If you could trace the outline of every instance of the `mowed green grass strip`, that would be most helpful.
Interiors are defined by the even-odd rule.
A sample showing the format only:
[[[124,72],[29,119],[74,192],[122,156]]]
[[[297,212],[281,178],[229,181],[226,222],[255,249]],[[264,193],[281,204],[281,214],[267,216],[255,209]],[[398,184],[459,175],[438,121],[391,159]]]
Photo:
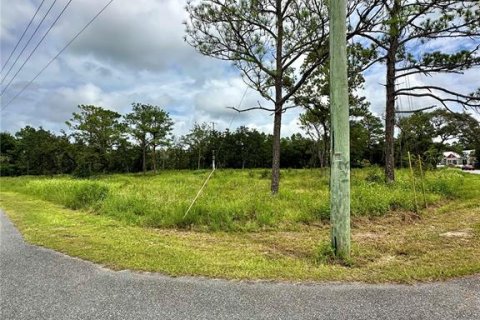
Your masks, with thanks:
[[[57,250],[66,254],[95,262],[115,270],[125,269],[158,272],[174,276],[193,275],[231,279],[255,279],[301,281],[332,281],[399,282],[428,281],[473,274],[480,272],[480,178],[475,176],[465,176],[463,185],[458,188],[463,198],[455,200],[442,200],[443,206],[438,205],[422,212],[419,220],[408,211],[394,211],[382,216],[356,217],[352,220],[353,248],[352,260],[347,267],[331,261],[328,252],[329,223],[297,224],[296,228],[247,232],[199,231],[150,228],[108,215],[98,214],[91,208],[75,210],[22,193],[3,191],[3,179],[0,205],[22,233],[28,242]],[[118,176],[111,178],[118,181]]]
[[[215,277],[238,279],[253,279],[257,278],[276,279],[311,279],[323,277],[340,279],[348,275],[341,276],[341,267],[317,267],[307,261],[286,256],[271,256],[264,245],[257,243],[240,234],[234,235],[222,233],[209,234],[170,230],[160,230],[131,226],[108,217],[96,215],[81,211],[70,210],[42,200],[35,200],[25,195],[1,192],[1,203],[10,218],[20,230],[28,242],[51,248],[64,253],[92,261],[116,270],[126,269],[161,272],[171,275],[201,275]]]

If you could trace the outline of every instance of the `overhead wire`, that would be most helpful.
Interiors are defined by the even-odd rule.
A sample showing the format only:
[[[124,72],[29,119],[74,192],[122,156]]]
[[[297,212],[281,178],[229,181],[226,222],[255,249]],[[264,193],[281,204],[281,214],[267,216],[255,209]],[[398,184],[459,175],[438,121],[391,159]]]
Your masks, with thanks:
[[[398,105],[395,101],[395,109],[396,112],[400,111],[404,111],[402,100],[402,96],[399,96],[397,100],[396,101],[398,101]],[[401,89],[400,85],[397,82],[395,86],[396,88],[396,90]]]
[[[54,0],[46,12],[30,37],[25,44],[13,63],[10,67],[7,72],[2,79],[0,83],[1,84],[3,84],[5,80],[8,76],[15,65],[18,61],[18,60],[21,56],[32,40],[38,31],[48,15],[55,4],[57,0]]]
[[[10,53],[5,63],[2,67],[0,71],[0,73],[3,72],[3,71],[8,64],[11,58],[19,45],[23,39],[27,31],[30,27],[35,18],[43,5],[43,4],[45,1],[46,0],[42,0],[42,1],[37,8],[34,14],[27,25],[19,39],[15,45],[13,49]]]
[[[61,11],[57,16],[40,40],[34,48],[30,53],[23,63],[8,83],[3,89],[0,95],[3,95],[13,81],[33,55],[49,33],[55,25],[66,10],[73,0],[69,0],[65,5]]]
[[[407,100],[409,107],[409,111],[413,111],[413,99],[411,95],[409,95],[407,96]],[[405,76],[406,80],[406,84],[407,88],[410,88],[410,84],[409,75],[407,75]]]
[[[246,87],[239,103],[237,107],[238,110],[241,107],[246,96],[246,94],[249,88],[247,85]],[[239,112],[235,112],[230,120],[230,121],[227,128],[230,129],[232,125],[234,120],[238,115],[241,112],[237,111]],[[219,155],[222,147],[224,143],[224,140],[222,140],[217,152],[217,156]]]
[[[107,9],[114,0],[110,0],[84,27],[56,54],[33,78],[10,100],[0,109],[3,111],[31,85],[53,62],[55,60],[82,34],[97,18],[99,16]]]

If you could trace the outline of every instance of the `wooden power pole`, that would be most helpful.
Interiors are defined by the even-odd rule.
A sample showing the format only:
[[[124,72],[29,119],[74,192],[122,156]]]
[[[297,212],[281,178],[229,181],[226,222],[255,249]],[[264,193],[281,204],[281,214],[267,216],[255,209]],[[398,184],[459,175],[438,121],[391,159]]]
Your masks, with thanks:
[[[330,20],[330,92],[331,114],[331,171],[330,190],[331,212],[330,216],[332,229],[331,230],[331,236],[332,246],[337,257],[344,259],[350,257],[350,170],[349,119],[348,92],[347,65],[346,32],[346,0],[329,1],[330,6],[329,10]]]

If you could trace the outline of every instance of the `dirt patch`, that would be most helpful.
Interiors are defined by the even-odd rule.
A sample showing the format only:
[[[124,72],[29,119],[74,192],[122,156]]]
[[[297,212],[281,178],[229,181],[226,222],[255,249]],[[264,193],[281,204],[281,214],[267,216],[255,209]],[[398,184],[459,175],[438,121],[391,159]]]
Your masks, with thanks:
[[[372,265],[377,266],[384,266],[395,261],[396,261],[396,257],[392,255],[386,255],[379,258],[379,259],[375,261]]]
[[[440,234],[441,237],[454,238],[469,238],[473,237],[472,231],[474,230],[469,228],[467,229],[452,231],[450,231],[443,233]]]
[[[363,240],[372,240],[381,239],[385,237],[387,235],[384,233],[380,233],[366,232],[362,232],[364,233],[359,233],[353,234],[353,238],[358,241]]]

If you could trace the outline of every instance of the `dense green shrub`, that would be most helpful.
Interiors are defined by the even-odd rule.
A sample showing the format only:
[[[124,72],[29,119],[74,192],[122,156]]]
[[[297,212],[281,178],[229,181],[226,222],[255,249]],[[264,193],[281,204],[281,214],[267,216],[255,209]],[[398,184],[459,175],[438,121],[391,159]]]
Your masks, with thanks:
[[[109,188],[107,184],[102,183],[95,181],[63,179],[46,179],[44,180],[33,180],[27,183],[25,187],[25,193],[35,195],[42,199],[54,202],[65,206],[72,209],[98,209],[109,193]]]

